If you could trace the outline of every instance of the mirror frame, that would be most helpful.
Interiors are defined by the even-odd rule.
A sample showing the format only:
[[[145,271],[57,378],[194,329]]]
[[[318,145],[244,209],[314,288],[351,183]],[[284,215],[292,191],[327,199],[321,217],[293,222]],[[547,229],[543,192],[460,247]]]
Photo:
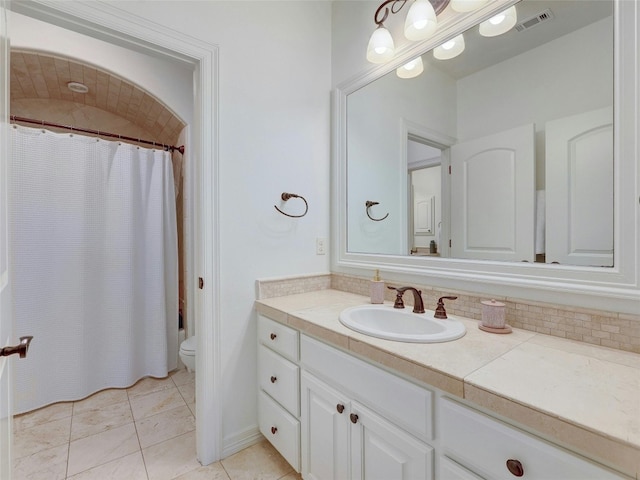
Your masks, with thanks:
[[[385,280],[431,286],[437,288],[618,312],[636,314],[640,311],[640,197],[640,85],[640,47],[633,41],[640,33],[640,7],[637,2],[614,0],[614,267],[610,268],[457,259],[356,253],[347,251],[347,220],[346,216],[347,186],[347,101],[348,95],[441,43],[489,18],[519,0],[494,0],[473,13],[453,15],[443,20],[436,34],[423,42],[407,45],[387,64],[376,66],[337,86],[333,92],[332,199],[332,224],[331,267],[333,272],[370,278],[374,269],[380,269]]]

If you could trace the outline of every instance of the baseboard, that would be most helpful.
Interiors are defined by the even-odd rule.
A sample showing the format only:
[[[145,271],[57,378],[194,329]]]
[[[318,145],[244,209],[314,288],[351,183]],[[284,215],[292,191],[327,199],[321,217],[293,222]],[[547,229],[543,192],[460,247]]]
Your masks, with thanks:
[[[263,440],[264,438],[257,426],[255,426],[234,434],[223,439],[223,449],[221,457],[223,459],[236,453]]]

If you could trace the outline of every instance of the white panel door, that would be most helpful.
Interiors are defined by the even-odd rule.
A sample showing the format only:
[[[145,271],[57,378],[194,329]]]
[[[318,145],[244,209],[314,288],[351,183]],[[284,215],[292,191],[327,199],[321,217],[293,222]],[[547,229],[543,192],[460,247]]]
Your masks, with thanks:
[[[485,137],[457,144],[451,147],[451,257],[456,258],[534,262],[535,178],[535,134],[534,125],[530,124]]]
[[[383,418],[353,401],[350,415],[351,429],[351,457],[352,479],[365,480],[407,480],[411,479],[428,480],[433,479],[433,448],[419,441]]]
[[[9,102],[8,96],[9,88],[9,52],[6,10],[6,2],[2,0],[0,4],[0,348],[7,346],[12,339],[12,332],[11,301],[9,289],[8,246],[8,205],[7,176],[9,132],[8,120]],[[0,356],[0,478],[9,480],[11,476],[11,410],[10,357]]]
[[[306,479],[320,480],[349,479],[349,421],[350,405],[348,399],[318,380],[307,372],[303,372],[301,382],[302,387],[301,396],[302,407],[301,420],[302,442],[302,476]]]
[[[613,110],[609,107],[551,121],[546,123],[546,161],[545,165],[546,199],[546,262],[588,266],[613,266]]]

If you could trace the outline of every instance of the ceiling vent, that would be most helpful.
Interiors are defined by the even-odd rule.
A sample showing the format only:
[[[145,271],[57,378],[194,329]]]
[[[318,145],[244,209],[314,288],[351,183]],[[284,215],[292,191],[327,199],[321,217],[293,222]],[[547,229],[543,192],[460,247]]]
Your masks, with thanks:
[[[547,9],[542,12],[534,16],[524,20],[519,23],[514,28],[519,32],[532,28],[546,21],[553,20],[554,16],[550,9]]]

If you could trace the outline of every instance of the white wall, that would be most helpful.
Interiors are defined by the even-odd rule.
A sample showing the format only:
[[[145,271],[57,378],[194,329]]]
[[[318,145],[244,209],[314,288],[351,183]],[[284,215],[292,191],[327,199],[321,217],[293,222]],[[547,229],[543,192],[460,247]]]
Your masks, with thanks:
[[[199,39],[219,46],[219,138],[220,280],[223,389],[223,451],[233,447],[257,432],[256,346],[255,282],[257,278],[329,271],[329,255],[315,255],[315,238],[329,238],[330,82],[331,6],[329,2],[290,2],[112,1],[110,5],[158,24],[161,29],[176,29]],[[284,190],[306,196],[310,212],[302,219],[290,219],[279,214],[272,206],[280,204],[280,195]],[[129,72],[126,77],[145,85],[132,74],[142,69],[137,61],[129,61],[121,68]],[[293,199],[283,209],[299,208]],[[101,55],[93,50],[92,59]],[[119,73],[121,66],[110,68]]]

